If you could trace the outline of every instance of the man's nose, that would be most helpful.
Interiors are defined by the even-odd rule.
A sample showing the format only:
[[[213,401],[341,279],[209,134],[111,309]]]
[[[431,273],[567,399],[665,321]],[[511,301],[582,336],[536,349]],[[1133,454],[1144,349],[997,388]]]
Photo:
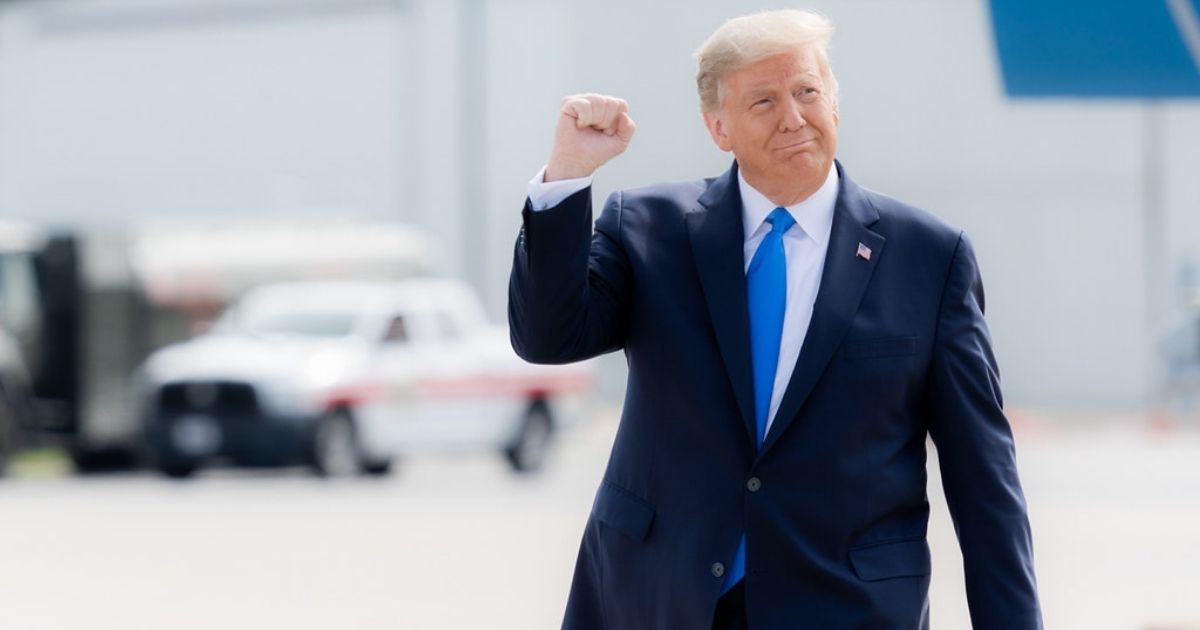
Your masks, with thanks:
[[[793,131],[802,127],[806,124],[801,105],[793,101],[788,101],[783,110],[780,122],[780,131]]]

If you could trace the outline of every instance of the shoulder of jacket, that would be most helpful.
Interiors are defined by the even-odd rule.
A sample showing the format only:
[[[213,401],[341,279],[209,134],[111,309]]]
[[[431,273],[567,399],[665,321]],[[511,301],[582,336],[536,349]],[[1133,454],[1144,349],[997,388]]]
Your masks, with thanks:
[[[862,187],[863,194],[878,212],[883,229],[899,237],[910,240],[914,239],[948,249],[950,254],[957,248],[959,239],[963,234],[962,228],[947,221],[932,212],[876,191]]]
[[[645,208],[656,208],[664,206],[674,206],[686,211],[696,205],[699,198],[708,188],[713,180],[711,178],[691,181],[658,183],[645,186],[617,191],[612,195],[619,199],[623,209],[627,211]]]

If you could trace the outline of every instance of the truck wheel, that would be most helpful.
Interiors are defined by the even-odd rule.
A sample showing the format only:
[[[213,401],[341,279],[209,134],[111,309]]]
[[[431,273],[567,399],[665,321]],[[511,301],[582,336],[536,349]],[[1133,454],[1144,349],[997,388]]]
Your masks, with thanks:
[[[23,446],[21,439],[27,435],[27,430],[31,422],[28,394],[22,389],[10,388],[6,383],[0,382],[0,476],[4,476],[7,471],[7,466],[14,453]]]
[[[82,474],[104,473],[133,470],[137,464],[137,453],[131,448],[123,447],[93,448],[76,444],[70,450],[70,454],[77,473]]]
[[[193,463],[184,461],[170,461],[160,463],[159,470],[168,477],[175,479],[187,479],[193,476],[197,469],[197,465]]]
[[[363,472],[372,476],[383,476],[387,475],[392,471],[393,463],[393,459],[389,458],[383,460],[367,462],[363,463]]]
[[[0,390],[0,476],[4,475],[7,469],[7,465],[10,455],[15,448],[18,420],[14,411],[2,395]]]
[[[358,445],[353,421],[348,412],[343,409],[333,411],[318,422],[314,435],[313,452],[313,467],[318,474],[325,477],[348,477],[356,475],[364,469]]]
[[[535,402],[528,408],[518,433],[512,444],[505,449],[505,456],[514,471],[522,473],[534,472],[540,469],[546,457],[552,432],[552,423],[550,413],[543,402]]]

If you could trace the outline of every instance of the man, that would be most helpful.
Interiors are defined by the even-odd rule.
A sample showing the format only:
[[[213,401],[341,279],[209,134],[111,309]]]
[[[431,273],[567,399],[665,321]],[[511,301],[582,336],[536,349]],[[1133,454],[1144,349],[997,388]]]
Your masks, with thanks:
[[[752,15],[728,21],[699,49],[697,80],[704,122],[718,147],[735,155],[731,170],[714,179],[614,193],[591,229],[590,176],[627,147],[635,129],[622,100],[590,93],[564,99],[549,162],[530,186],[510,284],[509,314],[513,346],[526,360],[560,364],[623,348],[629,367],[628,388],[618,434],[583,537],[563,628],[927,629],[930,556],[927,544],[926,435],[937,445],[945,490],[959,538],[974,628],[1022,630],[1041,627],[1028,522],[983,313],[983,292],[971,247],[964,234],[922,211],[856,185],[835,160],[838,120],[837,85],[825,53],[833,26],[815,13],[791,10]]]

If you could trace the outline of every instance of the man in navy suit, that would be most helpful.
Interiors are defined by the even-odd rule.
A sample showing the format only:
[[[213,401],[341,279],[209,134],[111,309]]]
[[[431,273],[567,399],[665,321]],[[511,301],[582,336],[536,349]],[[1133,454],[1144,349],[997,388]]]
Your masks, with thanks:
[[[530,362],[565,363],[621,349],[629,362],[628,388],[617,437],[583,537],[563,627],[570,629],[927,629],[930,551],[927,544],[926,435],[931,436],[939,452],[943,483],[962,551],[971,618],[976,629],[1017,630],[1041,628],[1029,527],[984,314],[983,290],[971,246],[963,233],[926,212],[856,185],[837,161],[837,84],[825,54],[833,26],[817,13],[791,10],[751,15],[726,22],[698,51],[698,85],[704,122],[717,146],[736,157],[731,170],[715,178],[611,194],[592,230],[591,173],[626,148],[635,130],[624,101],[589,93],[564,99],[549,162],[531,183],[510,281],[509,314],[513,347]]]

